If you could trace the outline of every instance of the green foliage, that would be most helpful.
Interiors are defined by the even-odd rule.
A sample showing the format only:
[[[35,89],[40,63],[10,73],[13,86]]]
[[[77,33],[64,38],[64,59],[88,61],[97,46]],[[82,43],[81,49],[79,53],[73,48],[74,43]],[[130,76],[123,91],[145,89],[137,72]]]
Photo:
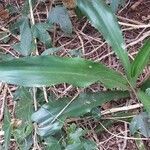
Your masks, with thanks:
[[[34,110],[33,109],[33,103],[31,95],[28,89],[23,87],[21,88],[19,88],[16,92],[15,94],[17,102],[16,109],[16,115],[17,119],[19,119],[23,121],[23,124],[31,122],[31,116]]]
[[[149,114],[145,112],[143,112],[133,118],[132,122],[131,120],[130,129],[131,133],[134,134],[138,129],[142,134],[143,135],[146,137],[150,137],[150,126],[149,122],[150,118]]]
[[[59,142],[56,138],[52,137],[49,137],[45,139],[45,146],[46,144],[45,149],[48,150],[61,150],[61,146]]]
[[[63,138],[61,138],[49,136],[46,138],[44,138],[44,142],[45,148],[47,150],[77,150],[75,149],[80,150],[96,150],[97,148],[97,147],[94,141],[88,140],[84,138],[84,137],[86,133],[86,131],[81,128],[76,128],[78,127],[74,124],[69,125],[66,130],[66,134],[62,134]]]
[[[46,45],[47,48],[51,47],[51,41],[52,43],[51,38],[47,30],[51,27],[50,26],[48,23],[38,23],[32,26],[33,37],[37,38]]]
[[[126,90],[128,89],[128,84],[126,80],[122,75],[115,71],[108,68],[101,64],[79,58],[63,58],[52,56],[41,56],[37,57],[29,57],[17,59],[13,59],[12,61],[2,62],[0,64],[0,80],[8,83],[15,84],[23,86],[29,86],[33,87],[48,86],[65,82],[71,84],[75,86],[84,87],[86,87],[98,81],[102,82],[105,86],[109,88],[113,88],[117,87]]]
[[[25,150],[29,150],[31,147],[33,143],[32,134],[31,134],[33,130],[33,126],[31,122],[30,124],[24,124],[19,127],[17,127],[17,128],[13,130],[13,134],[14,138],[16,141],[19,148]]]
[[[10,114],[8,109],[6,105],[5,107],[4,115],[3,128],[3,129],[5,133],[4,134],[4,141],[5,139],[4,145],[4,149],[7,150],[9,147],[10,139],[11,137],[12,127]]]
[[[22,16],[28,16],[30,12],[29,4],[29,0],[25,0],[24,3],[23,7],[21,11]],[[37,0],[31,0],[32,5],[34,8],[35,4],[36,6]]]
[[[135,77],[137,80],[137,78],[143,70],[145,67],[149,62],[150,58],[150,39],[148,39],[145,43],[143,47],[142,47],[140,51],[137,55],[134,61],[133,61],[131,73],[132,73],[132,77]]]
[[[96,107],[91,110],[91,115],[95,120],[99,120],[101,117],[101,111],[99,107]]]
[[[0,62],[3,61],[8,61],[14,59],[14,57],[12,55],[8,54],[6,54],[0,53]]]
[[[150,96],[142,91],[139,91],[137,94],[139,99],[143,104],[147,112],[150,112]]]
[[[59,47],[55,48],[55,47],[47,49],[41,54],[43,56],[53,54],[59,51],[61,49]]]
[[[150,88],[147,88],[146,90],[146,94],[150,96]]]
[[[68,128],[67,139],[67,145],[65,149],[66,150],[76,150],[74,149],[83,150],[96,150],[97,148],[96,144],[92,141],[88,140],[82,138],[83,135],[84,137],[85,131],[81,128],[77,128],[75,124],[73,124]]]
[[[119,6],[124,6],[125,4],[125,0],[109,0],[111,1],[110,4],[112,11],[115,12],[117,11]]]
[[[72,33],[72,24],[68,14],[68,12],[66,8],[62,6],[55,6],[57,7],[53,8],[51,12],[49,12],[48,22],[49,20],[51,23],[55,23],[59,25],[60,25],[60,27],[65,33],[70,34]]]
[[[141,139],[141,135],[138,133],[134,134],[135,139],[136,138],[139,138],[139,140],[135,140],[138,150],[146,150],[145,144],[143,140]]]
[[[37,123],[37,130],[39,135],[37,138],[41,142],[45,149],[58,150],[62,149],[67,150],[93,150],[97,149],[95,143],[84,138],[85,134],[84,130],[73,125],[72,125],[66,130],[62,130],[66,119],[72,117],[82,117],[87,114],[92,116],[95,119],[99,119],[101,115],[99,107],[104,103],[113,100],[130,97],[133,92],[134,91],[138,98],[143,104],[146,111],[134,117],[130,126],[131,133],[134,134],[138,129],[145,137],[150,137],[149,117],[150,107],[150,78],[149,78],[137,88],[136,83],[138,77],[149,62],[150,58],[150,40],[148,39],[135,58],[131,65],[125,47],[125,43],[115,15],[113,13],[122,1],[120,0],[112,1],[111,8],[105,4],[103,0],[77,0],[77,7],[80,18],[84,13],[89,20],[91,24],[102,34],[122,63],[125,70],[125,74],[122,74],[100,63],[96,63],[82,58],[76,58],[81,56],[80,50],[74,50],[68,53],[75,58],[64,58],[56,56],[46,56],[57,52],[62,48],[58,47],[52,47],[52,40],[50,34],[53,33],[53,24],[58,24],[64,32],[70,35],[73,30],[72,24],[66,8],[61,6],[56,6],[49,12],[48,23],[44,22],[36,23],[30,23],[29,12],[29,2],[26,0],[22,12],[21,19],[14,24],[10,29],[13,34],[18,35],[18,31],[20,34],[20,42],[14,45],[14,49],[20,54],[26,57],[17,59],[7,54],[0,54],[0,81],[23,86],[23,87],[17,89],[13,98],[16,100],[15,122],[12,123],[8,109],[5,106],[5,114],[3,124],[3,129],[5,132],[5,141],[4,145],[5,149],[8,149],[11,136],[15,139],[19,148],[27,150],[30,149],[33,144],[32,134],[34,129],[33,122]],[[99,82],[110,90],[104,92],[94,93],[82,93],[73,101],[71,101],[67,98],[62,98],[57,100],[51,100],[48,104],[44,104],[44,96],[41,96],[38,91],[36,95],[39,103],[43,105],[35,112],[33,109],[33,95],[28,87],[35,87],[50,86],[62,83],[67,83],[75,86],[84,88],[96,82]],[[28,56],[34,53],[35,49],[38,48],[39,40],[47,49],[43,52],[39,52],[42,56]],[[33,0],[31,5],[35,8],[36,0]],[[109,125],[113,124],[111,121]],[[2,42],[8,42],[7,40]]]
[[[145,92],[146,90],[146,89],[150,88],[150,78],[149,78],[145,81],[144,81],[140,87],[141,90]]]
[[[85,94],[87,93],[80,94],[80,96],[75,100],[57,117],[57,116],[61,110],[63,110],[65,107],[69,102],[67,99],[61,99],[56,101],[52,101],[47,104],[43,105],[37,112],[33,113],[32,118],[32,120],[36,122],[38,125],[38,134],[42,136],[53,135],[59,131],[62,127],[66,118],[72,117],[76,117],[81,116],[85,114],[90,112],[92,108],[94,108],[104,103],[115,99],[119,99],[129,97],[129,93],[128,92],[116,91],[107,91],[109,92],[104,92],[89,94],[91,93]],[[57,118],[55,121],[56,116]]]
[[[22,17],[20,28],[20,33],[21,39],[20,43],[18,43],[13,47],[18,51],[24,56],[28,56],[30,54],[33,47],[32,42],[32,36],[31,29],[29,25],[29,21],[28,18],[24,17],[23,19]]]
[[[33,108],[33,104],[31,94],[29,91],[29,89],[23,87],[19,87],[16,91],[14,95],[14,97],[17,103],[16,106],[15,117],[16,115],[16,125],[17,124],[15,128],[13,129],[12,133],[16,141],[19,148],[22,149],[27,150],[31,147],[33,143],[32,136],[31,136],[33,131],[33,127],[31,119],[31,116],[34,111]],[[19,123],[17,123],[17,122],[21,122]]]
[[[118,25],[116,17],[113,14],[108,6],[101,0],[93,0],[95,1],[87,0],[77,0],[77,5],[80,9],[89,19],[92,25],[99,31],[100,31],[106,40],[112,47],[115,52],[122,62],[128,76],[130,75],[130,64],[127,52],[125,48],[125,44],[122,36],[121,31]]]

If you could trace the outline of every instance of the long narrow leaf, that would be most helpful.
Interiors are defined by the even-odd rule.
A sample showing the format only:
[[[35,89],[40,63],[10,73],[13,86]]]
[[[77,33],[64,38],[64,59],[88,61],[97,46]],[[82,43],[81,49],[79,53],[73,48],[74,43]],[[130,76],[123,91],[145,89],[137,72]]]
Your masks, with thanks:
[[[143,82],[140,86],[140,89],[145,92],[146,90],[146,89],[150,88],[150,78],[149,78]]]
[[[145,108],[148,113],[150,112],[150,96],[144,92],[142,91],[140,91],[136,94],[138,94],[139,101],[140,100],[143,104]]]
[[[3,128],[4,132],[4,140],[5,138],[4,146],[6,150],[9,148],[10,141],[11,137],[11,133],[12,129],[11,120],[10,114],[8,109],[6,105],[5,107],[4,116]]]
[[[86,87],[98,81],[102,82],[105,85],[110,88],[120,87],[122,89],[126,90],[128,84],[126,80],[122,75],[115,71],[108,68],[101,64],[89,61],[79,58],[63,58],[52,56],[41,56],[37,57],[29,57],[17,59],[14,59],[10,61],[4,62],[6,61],[0,62],[0,80],[4,82],[25,86],[31,87],[36,86],[34,87],[48,86],[57,84],[66,82],[75,86],[84,87]]]
[[[117,20],[115,16],[112,12],[110,8],[105,4],[103,0],[77,0],[77,5],[82,12],[88,17],[91,23],[97,30],[101,32],[106,40],[112,47],[115,52],[120,59],[128,75],[130,74],[130,64],[127,52],[125,49],[125,44],[122,36],[121,31],[118,25]]]
[[[142,47],[140,51],[133,62],[131,70],[131,74],[133,78],[134,77],[137,78],[143,70],[148,63],[150,59],[150,39],[148,40],[147,40],[143,47]]]

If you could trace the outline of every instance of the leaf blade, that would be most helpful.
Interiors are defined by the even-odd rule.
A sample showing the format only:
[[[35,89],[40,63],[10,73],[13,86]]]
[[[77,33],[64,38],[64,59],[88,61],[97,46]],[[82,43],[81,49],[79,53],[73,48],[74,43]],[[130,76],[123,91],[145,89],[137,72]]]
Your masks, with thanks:
[[[140,74],[149,61],[150,59],[150,39],[146,41],[143,47],[142,47],[140,51],[133,62],[131,69],[131,73],[132,77],[133,77],[137,78]]]
[[[68,34],[71,34],[72,32],[72,24],[68,14],[68,12],[66,8],[61,6],[55,6],[57,7],[53,8],[51,12],[49,12],[48,22],[49,20],[52,24],[53,23],[59,24],[62,30],[63,31]]]
[[[63,83],[67,83],[71,84],[75,86],[84,87],[86,87],[98,81],[102,82],[106,87],[113,88],[117,87],[125,90],[128,89],[128,84],[126,80],[122,75],[115,71],[110,69],[105,66],[101,64],[79,58],[64,58],[53,56],[39,56],[35,57],[29,57],[17,59],[13,59],[12,61],[6,61],[0,62],[0,80],[8,83],[15,84],[23,86],[34,87],[48,86]]]
[[[21,38],[20,45],[20,51],[22,55],[27,56],[30,54],[32,46],[32,35],[31,30],[29,25],[29,21],[26,17],[22,19],[22,24],[20,26],[20,34]]]
[[[147,112],[150,112],[150,96],[144,92],[143,91],[139,91],[137,94],[139,99],[143,104]]]
[[[9,145],[11,137],[12,126],[11,121],[11,117],[8,109],[6,105],[5,107],[4,114],[4,123],[3,123],[4,137],[5,140],[4,145],[5,149],[8,149],[9,147]]]
[[[144,112],[140,113],[141,114],[135,116],[132,120],[130,124],[130,130],[131,134],[135,134],[136,131],[139,130],[143,136],[144,135],[146,137],[150,137],[150,128],[149,121],[150,117],[148,113],[147,112]]]
[[[68,99],[62,99],[55,101],[51,101],[47,104],[43,105],[38,111],[32,114],[32,120],[37,123],[39,127],[38,130],[38,134],[42,136],[46,136],[50,134],[52,135],[59,131],[62,127],[64,123],[66,118],[72,117],[76,117],[81,116],[85,114],[90,112],[92,108],[94,108],[101,105],[106,102],[116,99],[126,98],[129,97],[129,93],[128,92],[118,91],[105,91],[107,92],[91,93],[87,93],[89,94],[84,93],[84,94],[76,98],[64,111],[55,121],[54,123],[53,120],[59,113],[68,103],[69,102]]]
[[[93,0],[95,1],[87,0],[77,0],[77,5],[84,14],[88,17],[92,24],[97,30],[101,32],[106,40],[112,47],[115,52],[120,59],[129,77],[130,75],[130,70],[131,72],[130,64],[127,52],[125,48],[125,43],[122,36],[121,31],[119,28],[116,17],[113,14],[108,6],[101,0]]]
[[[22,120],[24,124],[24,125],[29,123],[30,121],[31,123],[31,115],[33,112],[34,111],[33,106],[33,102],[31,94],[28,90],[27,88],[21,87],[15,91],[19,94],[18,96],[19,100],[17,100],[16,109],[16,114],[15,112],[17,119],[18,119]]]
[[[45,23],[38,23],[32,26],[32,33],[35,38],[37,38],[47,46],[48,48],[52,46],[52,40],[47,30],[48,30],[49,26],[49,24]]]

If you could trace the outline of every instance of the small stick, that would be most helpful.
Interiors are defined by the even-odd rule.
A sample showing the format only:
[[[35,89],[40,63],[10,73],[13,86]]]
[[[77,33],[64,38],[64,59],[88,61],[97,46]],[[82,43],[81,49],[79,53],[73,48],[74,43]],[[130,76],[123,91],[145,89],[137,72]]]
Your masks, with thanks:
[[[67,105],[57,114],[51,122],[51,124],[55,122],[56,119],[57,121],[57,119],[67,108],[78,96],[79,94],[79,92],[78,92]]]
[[[43,86],[43,90],[44,96],[46,103],[50,102],[48,100],[47,94],[46,87]]]
[[[138,104],[127,106],[115,108],[110,109],[102,111],[101,110],[101,115],[104,115],[114,113],[123,111],[127,111],[140,108],[143,107],[143,104],[139,103]]]
[[[2,121],[4,114],[5,104],[7,93],[7,85],[5,85],[4,88],[2,100],[2,103],[0,117],[0,121]]]

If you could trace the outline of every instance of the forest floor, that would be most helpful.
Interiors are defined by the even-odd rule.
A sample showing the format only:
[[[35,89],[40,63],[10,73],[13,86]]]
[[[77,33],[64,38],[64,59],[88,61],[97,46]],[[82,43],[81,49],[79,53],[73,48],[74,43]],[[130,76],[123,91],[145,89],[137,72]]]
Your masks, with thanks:
[[[102,105],[101,109],[103,112],[111,109],[112,110],[115,108],[127,108],[127,110],[109,114],[103,115],[99,122],[95,122],[94,120],[82,119],[77,119],[74,121],[78,126],[88,130],[86,137],[96,142],[100,150],[138,150],[140,144],[145,144],[145,149],[150,150],[150,144],[149,139],[142,136],[140,137],[135,137],[131,136],[129,129],[129,122],[131,119],[130,117],[138,113],[139,112],[139,108],[128,111],[128,106],[132,104],[136,104],[136,101],[133,99],[124,99],[120,101],[113,101]],[[84,58],[97,62],[101,62],[109,67],[122,72],[122,67],[118,61],[116,57],[100,34],[89,23],[86,18],[80,19],[77,18],[76,15],[69,10],[70,15],[73,26],[73,36],[67,36],[60,30],[56,28],[55,33],[51,34],[53,46],[62,48],[57,55],[64,56],[69,56],[70,52],[81,49],[80,54]],[[117,16],[126,42],[126,46],[128,50],[130,59],[133,60],[138,52],[139,48],[143,45],[145,39],[147,39],[150,35],[150,0],[127,0],[126,4],[118,9]],[[9,26],[15,22],[19,18],[20,14],[13,16],[9,15],[5,7],[8,4],[13,5],[16,7],[22,7],[24,2],[20,0],[4,0],[5,2],[0,3],[0,32],[9,31]],[[0,131],[2,128],[3,108],[3,98],[6,97],[7,103],[12,114],[15,108],[12,94],[16,89],[17,87],[12,85],[8,85],[8,93],[5,93],[1,85],[0,104],[1,109],[0,120],[1,118]],[[78,90],[70,85],[65,84],[61,85],[58,85],[51,88],[47,88],[47,93],[52,92],[58,97],[64,97],[62,96],[72,97]],[[18,36],[9,33],[9,40],[3,41],[1,36],[0,39],[0,49],[3,53],[12,55],[13,56],[17,56],[17,53],[12,49],[12,45],[18,40]],[[47,20],[49,8],[49,1],[47,0],[36,7],[34,11],[35,22],[43,22]],[[106,89],[99,84],[95,84],[84,90],[87,91],[97,92]],[[150,72],[150,68],[146,68],[144,72],[140,77],[138,83],[139,84],[147,77]],[[12,138],[11,143],[10,150],[17,149],[16,144]],[[0,143],[4,142],[3,137],[3,133],[1,130],[0,135]],[[39,43],[39,53],[43,51],[44,48]]]

